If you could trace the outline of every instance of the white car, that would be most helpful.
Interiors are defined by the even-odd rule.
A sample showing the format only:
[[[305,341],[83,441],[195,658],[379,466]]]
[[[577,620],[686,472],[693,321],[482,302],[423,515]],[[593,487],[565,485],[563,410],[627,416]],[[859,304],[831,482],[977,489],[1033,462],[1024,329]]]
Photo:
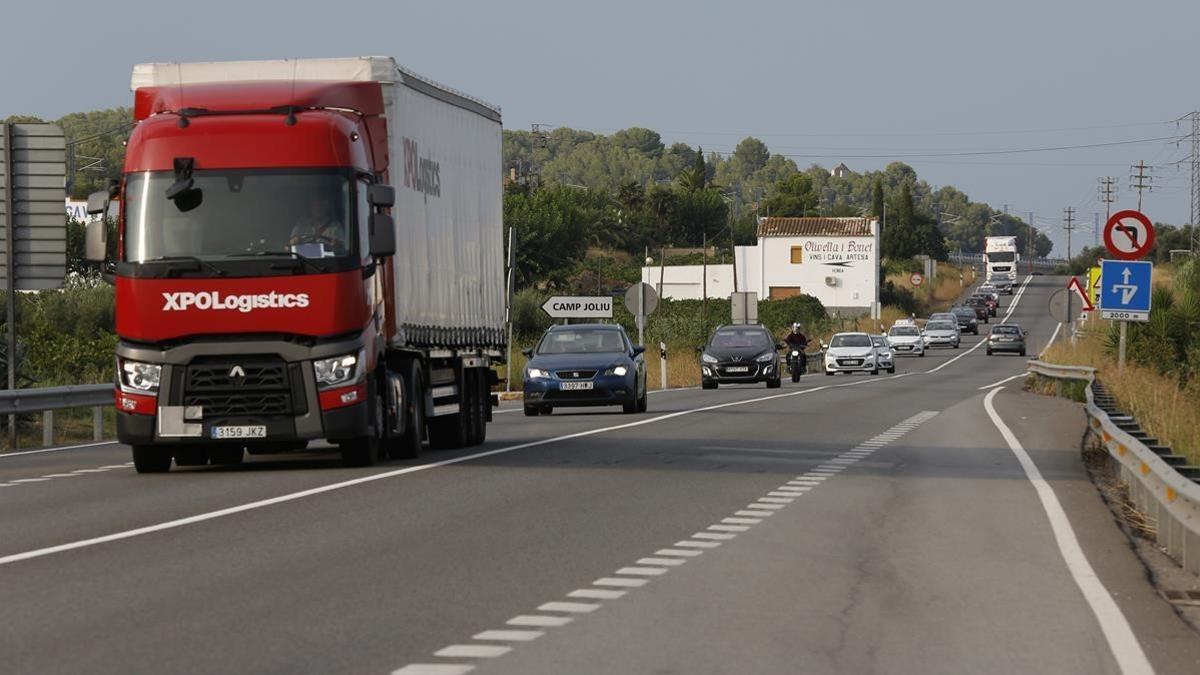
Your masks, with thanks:
[[[878,375],[879,369],[875,347],[870,335],[866,333],[840,333],[834,335],[827,346],[824,346],[824,368],[827,376],[831,376],[837,372],[867,372]]]
[[[958,349],[960,345],[960,334],[957,321],[930,321],[923,332],[923,338],[927,348],[940,345]]]
[[[872,335],[871,338],[876,351],[878,367],[881,369],[886,369],[889,374],[895,374],[894,355],[885,335]]]
[[[896,356],[907,354],[924,357],[926,345],[920,330],[916,325],[902,324],[898,323],[889,330],[887,338],[889,345]]]

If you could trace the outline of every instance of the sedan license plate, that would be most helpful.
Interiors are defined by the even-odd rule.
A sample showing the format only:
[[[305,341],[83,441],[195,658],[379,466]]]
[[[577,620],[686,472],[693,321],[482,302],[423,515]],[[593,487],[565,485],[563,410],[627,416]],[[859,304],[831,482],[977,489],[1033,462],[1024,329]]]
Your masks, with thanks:
[[[844,359],[839,362],[843,365],[854,366],[861,365],[862,361],[859,359]]]
[[[560,383],[560,390],[568,391],[571,390],[589,390],[593,389],[593,382],[588,381],[586,382],[564,382]]]
[[[220,426],[212,428],[212,438],[219,439],[266,438],[266,425],[242,425],[240,426]]]
[[[726,372],[733,373],[744,373],[749,372],[749,366],[731,366],[726,368]]]

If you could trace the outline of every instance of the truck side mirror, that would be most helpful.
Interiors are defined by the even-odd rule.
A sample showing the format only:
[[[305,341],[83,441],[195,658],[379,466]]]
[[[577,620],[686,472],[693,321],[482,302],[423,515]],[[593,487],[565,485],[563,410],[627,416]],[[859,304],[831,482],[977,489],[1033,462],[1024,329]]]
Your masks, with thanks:
[[[394,188],[389,185],[375,183],[368,186],[367,196],[368,202],[373,206],[380,208],[389,208],[394,206],[395,200]]]
[[[394,227],[394,222],[391,216],[386,214],[375,213],[370,216],[369,222],[370,226],[369,238],[370,254],[375,257],[385,257],[394,255],[396,248],[396,237]]]
[[[107,215],[106,213],[110,197],[107,190],[91,192],[87,198],[86,212],[90,215]]]
[[[107,221],[105,217],[88,222],[85,227],[85,261],[96,263],[103,263],[106,258],[106,241]],[[91,199],[89,196],[89,213]]]

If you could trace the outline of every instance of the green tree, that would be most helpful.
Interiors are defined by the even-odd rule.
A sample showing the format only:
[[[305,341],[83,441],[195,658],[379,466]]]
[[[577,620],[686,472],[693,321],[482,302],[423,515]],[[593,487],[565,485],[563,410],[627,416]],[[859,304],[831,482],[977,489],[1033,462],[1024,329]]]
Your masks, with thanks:
[[[803,173],[797,173],[776,183],[774,191],[767,204],[770,216],[789,217],[798,217],[814,215],[816,211],[818,197],[813,188],[811,177]]]
[[[884,214],[885,199],[882,181],[881,177],[876,177],[872,190],[872,215],[878,218],[882,218]]]

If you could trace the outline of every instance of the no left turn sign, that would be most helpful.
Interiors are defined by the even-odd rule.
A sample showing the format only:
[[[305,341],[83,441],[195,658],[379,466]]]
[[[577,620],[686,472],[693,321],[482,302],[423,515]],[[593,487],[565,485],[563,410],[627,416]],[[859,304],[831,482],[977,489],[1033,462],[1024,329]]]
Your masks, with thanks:
[[[1122,210],[1112,215],[1105,225],[1103,237],[1106,248],[1114,257],[1123,260],[1137,260],[1145,256],[1153,246],[1155,239],[1154,227],[1148,217],[1136,210]]]

